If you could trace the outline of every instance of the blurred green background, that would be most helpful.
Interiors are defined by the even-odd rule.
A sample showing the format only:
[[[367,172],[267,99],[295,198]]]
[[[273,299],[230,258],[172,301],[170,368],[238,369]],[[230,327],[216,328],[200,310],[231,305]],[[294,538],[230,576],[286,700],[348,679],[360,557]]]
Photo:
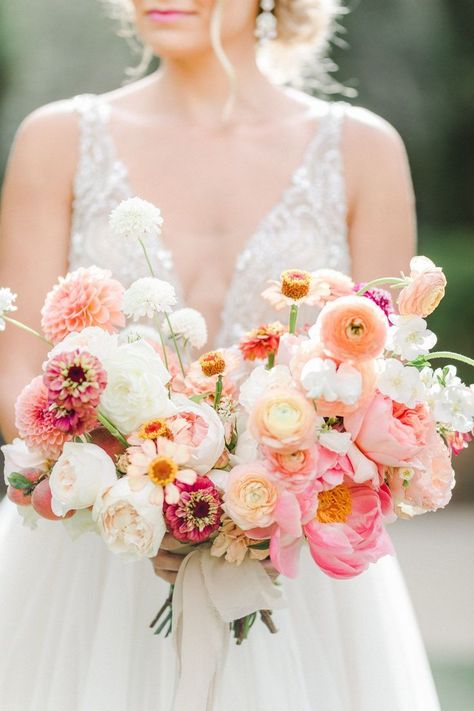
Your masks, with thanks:
[[[474,357],[474,162],[472,154],[474,146],[474,0],[350,0],[350,14],[342,19],[343,30],[331,53],[339,68],[336,78],[359,93],[353,101],[387,118],[400,131],[408,150],[416,192],[420,240],[419,250],[444,267],[448,280],[447,296],[429,323],[439,335],[439,348],[462,351]],[[102,92],[118,86],[124,79],[124,68],[135,61],[124,42],[116,37],[97,0],[44,0],[37,4],[28,0],[0,1],[0,179],[14,134],[21,119],[35,108],[47,102],[85,92]],[[440,526],[425,516],[407,534],[403,522],[395,538],[431,654],[444,711],[474,711],[474,637],[472,604],[465,612],[463,652],[456,655],[461,646],[445,617],[445,635],[430,639],[437,615],[423,617],[427,598],[439,585],[432,569],[432,588],[426,583],[426,570],[409,557],[415,533],[420,530],[419,545],[443,545],[446,539]],[[449,532],[456,531],[459,542],[472,535],[472,510],[468,504],[474,500],[474,445],[471,452],[463,453],[456,462],[458,483],[454,507],[439,516]],[[474,558],[471,546],[466,553],[457,552],[459,565]],[[467,567],[465,586],[472,591],[474,573]],[[452,607],[456,605],[455,591],[447,591]],[[442,653],[448,638],[454,653]],[[459,571],[446,569],[446,575],[455,578]],[[464,378],[472,380],[472,373],[463,370]],[[470,605],[470,601],[458,599],[458,605]]]

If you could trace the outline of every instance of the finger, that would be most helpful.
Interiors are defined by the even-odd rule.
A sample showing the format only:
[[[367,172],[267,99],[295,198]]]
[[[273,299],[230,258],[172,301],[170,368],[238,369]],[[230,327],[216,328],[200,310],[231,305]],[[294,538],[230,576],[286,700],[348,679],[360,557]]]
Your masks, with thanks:
[[[176,555],[175,554],[160,550],[156,556],[152,559],[153,565],[155,569],[160,569],[170,571],[177,572],[183,560],[182,556]]]
[[[156,575],[160,578],[164,580],[166,582],[172,585],[176,584],[177,573],[166,571],[155,571]]]
[[[160,548],[167,551],[171,551],[178,550],[183,547],[183,543],[177,540],[172,536],[170,534],[166,533],[162,541]]]

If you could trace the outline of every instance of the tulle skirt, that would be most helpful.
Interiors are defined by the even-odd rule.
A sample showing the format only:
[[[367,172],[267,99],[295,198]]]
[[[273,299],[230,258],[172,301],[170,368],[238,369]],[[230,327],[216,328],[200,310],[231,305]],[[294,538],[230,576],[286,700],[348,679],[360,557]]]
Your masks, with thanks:
[[[11,711],[170,711],[174,682],[174,653],[171,640],[154,636],[147,626],[168,593],[168,586],[154,575],[150,562],[125,563],[110,554],[98,536],[89,533],[73,543],[61,524],[41,522],[36,532],[24,527],[14,506],[6,499],[0,506],[0,648],[3,654],[0,669],[0,710]],[[440,711],[426,657],[406,589],[396,561],[387,556],[355,580],[333,581],[318,570],[305,550],[299,579],[284,582],[288,608],[273,614],[280,632],[272,636],[261,622],[256,622],[249,639],[240,648],[233,644],[227,661],[216,711],[390,711]],[[194,640],[199,655],[200,640]]]

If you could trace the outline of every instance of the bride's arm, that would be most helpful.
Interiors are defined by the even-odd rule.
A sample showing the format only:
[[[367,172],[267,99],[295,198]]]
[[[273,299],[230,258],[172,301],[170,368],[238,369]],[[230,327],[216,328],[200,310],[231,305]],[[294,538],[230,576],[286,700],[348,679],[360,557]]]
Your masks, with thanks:
[[[61,273],[66,271],[71,205],[71,189],[76,157],[77,122],[64,102],[48,106],[37,111],[25,120],[18,131],[11,153],[3,186],[0,216],[0,286],[6,286],[18,293],[18,311],[12,315],[36,329],[40,329],[40,310],[45,296]],[[13,408],[15,399],[22,387],[38,374],[47,349],[40,341],[8,324],[5,332],[0,333],[0,428],[5,439],[9,440],[15,436]]]
[[[386,121],[364,109],[351,108],[345,123],[343,138],[343,150],[348,198],[348,220],[353,270],[353,278],[357,281],[364,281],[383,276],[398,276],[401,270],[408,271],[409,261],[415,249],[416,233],[415,199],[405,147],[398,133]]]

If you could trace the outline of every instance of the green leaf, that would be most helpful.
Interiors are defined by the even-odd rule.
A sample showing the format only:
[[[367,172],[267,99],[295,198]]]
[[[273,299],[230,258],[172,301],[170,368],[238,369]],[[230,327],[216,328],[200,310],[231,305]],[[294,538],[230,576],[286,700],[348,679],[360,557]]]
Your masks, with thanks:
[[[249,547],[253,549],[260,550],[265,550],[269,548],[269,541],[267,540],[268,541],[263,541],[259,543],[250,545]]]
[[[21,490],[28,490],[34,488],[34,483],[21,474],[19,473],[12,473],[8,478],[9,483],[13,488]]]

